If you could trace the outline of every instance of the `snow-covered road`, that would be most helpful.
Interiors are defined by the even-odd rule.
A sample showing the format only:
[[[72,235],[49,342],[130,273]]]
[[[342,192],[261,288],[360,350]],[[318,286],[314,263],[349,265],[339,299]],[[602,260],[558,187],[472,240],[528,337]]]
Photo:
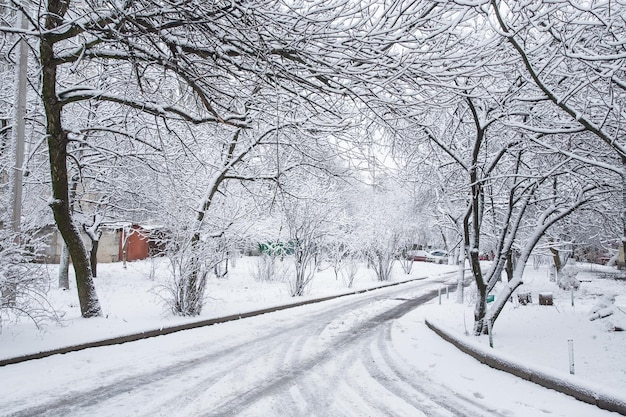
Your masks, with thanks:
[[[393,321],[435,295],[438,285],[435,280],[426,280],[237,321],[121,345],[91,349],[0,368],[2,385],[1,414],[8,416],[93,416],[183,416],[187,417],[232,416],[484,416],[515,415],[492,407],[474,397],[461,395],[430,379],[426,379],[399,354],[391,340]]]

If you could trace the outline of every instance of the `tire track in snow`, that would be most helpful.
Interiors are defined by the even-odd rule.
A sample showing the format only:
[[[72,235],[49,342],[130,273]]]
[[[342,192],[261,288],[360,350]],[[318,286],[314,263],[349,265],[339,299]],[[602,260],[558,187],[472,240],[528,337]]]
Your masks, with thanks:
[[[486,404],[480,402],[475,398],[469,398],[442,385],[432,380],[422,373],[417,371],[409,364],[403,361],[401,355],[394,350],[395,345],[391,341],[391,334],[392,326],[388,325],[384,337],[378,340],[378,348],[376,352],[381,355],[381,359],[379,363],[383,363],[401,380],[408,386],[409,391],[418,392],[425,394],[427,400],[438,405],[442,409],[446,409],[451,412],[453,416],[465,416],[469,417],[484,416],[488,417],[499,416],[505,417],[508,413],[500,411]]]
[[[426,381],[422,376],[410,372],[410,365],[405,363],[400,364],[389,352],[391,342],[390,333],[391,326],[389,323],[377,336],[376,340],[373,340],[367,351],[367,356],[363,360],[368,371],[372,378],[378,381],[388,392],[392,393],[429,417],[470,417],[483,416],[482,410],[475,410],[470,413],[464,412],[465,407],[450,399],[452,395],[447,395],[443,402],[440,397],[432,395],[432,390],[427,387],[434,385],[434,381]]]
[[[169,365],[157,368],[134,376],[121,378],[111,382],[106,386],[98,387],[84,391],[72,391],[58,394],[59,400],[24,409],[7,415],[11,417],[52,416],[71,416],[75,411],[79,417],[84,415],[86,409],[92,405],[100,407],[110,399],[121,398],[122,400],[130,395],[139,395],[141,389],[145,387],[148,394],[153,393],[158,386],[168,387],[172,379],[184,378],[187,373],[202,372],[208,372],[207,376],[195,384],[192,390],[187,392],[183,397],[192,397],[207,389],[205,384],[217,381],[222,377],[232,375],[233,371],[242,368],[249,364],[251,358],[245,353],[250,347],[249,339],[234,346],[224,348],[211,353],[206,353],[197,357],[183,361],[176,361]],[[299,322],[290,327],[277,329],[263,336],[253,339],[259,350],[254,353],[256,357],[267,358],[276,347],[283,349],[280,344],[273,344],[267,342],[281,337],[286,330],[290,331],[303,325]],[[186,403],[185,399],[178,398],[172,398],[173,403],[169,403],[169,407]],[[5,410],[13,409],[12,404],[7,404]],[[317,317],[312,317],[307,321],[316,321]],[[228,361],[220,360],[225,357],[229,357]],[[156,401],[165,404],[168,400]],[[144,402],[143,406],[151,404]]]
[[[238,340],[235,344],[216,350],[208,340],[209,353],[197,353],[204,345],[194,346],[194,357],[147,370],[129,377],[111,378],[102,386],[82,391],[58,392],[59,399],[24,408],[22,404],[10,404],[3,411],[19,409],[8,415],[12,417],[51,416],[84,416],[91,409],[102,415],[102,410],[110,410],[112,416],[129,415],[129,405],[135,405],[132,416],[186,415],[193,410],[193,416],[223,416],[244,414],[256,405],[262,405],[280,413],[275,415],[291,415],[302,406],[322,412],[321,406],[330,407],[344,415],[352,415],[345,402],[331,401],[321,404],[317,396],[320,383],[327,375],[337,379],[323,393],[331,398],[335,397],[333,390],[345,376],[351,374],[351,344],[360,346],[359,339],[380,329],[381,324],[398,317],[435,296],[436,291],[431,291],[417,298],[406,301],[396,300],[393,307],[353,327],[348,326],[336,335],[332,332],[329,338],[320,338],[334,318],[348,315],[357,310],[367,311],[369,305],[407,291],[402,287],[382,295],[352,300],[329,308],[324,311],[308,312],[306,316],[297,320],[290,316],[288,322],[259,335]],[[217,398],[211,396],[212,389],[226,384],[232,385],[233,390],[228,396]],[[173,381],[179,381],[185,388],[175,392],[167,392]],[[298,384],[303,380],[316,389],[312,392]],[[337,363],[331,363],[342,351],[347,355]],[[258,371],[250,372],[250,363],[259,363]],[[415,291],[430,284],[408,287]],[[316,373],[317,368],[326,369],[323,374]],[[154,398],[155,392],[160,392],[159,398]]]
[[[335,358],[337,351],[350,350],[350,345],[379,327],[386,322],[400,317],[425,302],[433,298],[437,294],[436,290],[432,290],[416,298],[404,301],[397,300],[398,304],[377,315],[353,328],[350,332],[338,335],[327,348],[302,362],[295,364],[292,372],[285,375],[277,375],[275,379],[265,382],[260,386],[251,388],[241,393],[228,404],[211,410],[200,417],[216,417],[236,415],[252,406],[262,398],[281,396],[297,381],[302,380],[313,368],[321,366]],[[317,333],[322,333],[318,327]]]

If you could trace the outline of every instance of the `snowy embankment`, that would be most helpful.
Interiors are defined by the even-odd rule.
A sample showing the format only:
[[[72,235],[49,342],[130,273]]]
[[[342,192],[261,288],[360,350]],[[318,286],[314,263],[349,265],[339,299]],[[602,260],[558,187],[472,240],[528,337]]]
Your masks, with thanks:
[[[582,381],[574,376],[556,372],[552,369],[538,367],[522,362],[517,358],[487,348],[483,345],[449,332],[439,325],[431,323],[426,318],[425,322],[427,326],[445,340],[451,343],[465,353],[473,357],[480,362],[498,370],[504,371],[523,379],[530,381],[543,387],[552,389],[603,409],[626,415],[626,397],[621,393],[601,385]]]
[[[554,389],[601,408],[626,414],[626,396],[620,387],[626,387],[626,350],[626,332],[613,330],[625,327],[626,319],[626,281],[614,279],[614,270],[596,266],[582,266],[578,278],[581,282],[580,288],[574,292],[559,289],[556,283],[550,281],[547,268],[529,268],[525,277],[525,284],[519,291],[530,293],[530,304],[520,304],[516,298],[509,303],[494,327],[492,337],[493,349],[489,345],[489,337],[485,335],[478,337],[471,335],[473,320],[473,291],[468,292],[463,306],[451,299],[443,299],[440,306],[437,301],[419,311],[423,316],[422,321],[442,337],[480,362],[549,388]],[[616,302],[607,308],[612,314],[598,320],[598,305],[606,301],[608,295],[609,300]],[[538,305],[539,294],[552,294],[554,305]]]

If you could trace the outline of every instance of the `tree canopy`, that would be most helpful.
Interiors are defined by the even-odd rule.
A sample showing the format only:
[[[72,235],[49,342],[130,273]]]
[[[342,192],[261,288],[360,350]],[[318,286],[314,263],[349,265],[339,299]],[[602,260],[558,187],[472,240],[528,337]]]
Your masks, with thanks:
[[[198,315],[203,303],[203,282],[233,244],[244,240],[261,207],[280,207],[292,235],[330,213],[319,208],[322,201],[342,216],[347,231],[356,229],[350,215],[387,225],[384,245],[373,243],[367,253],[385,278],[388,265],[410,245],[434,242],[469,259],[479,294],[475,331],[483,331],[496,320],[502,305],[487,313],[485,297],[505,270],[510,278],[503,300],[522,283],[523,266],[533,250],[563,248],[562,242],[579,238],[567,232],[567,222],[619,216],[612,202],[619,202],[621,220],[607,223],[606,240],[626,235],[626,158],[622,121],[624,114],[624,4],[607,1],[431,1],[333,0],[329,2],[265,0],[252,3],[223,1],[3,1],[0,76],[14,87],[0,92],[0,157],[3,173],[10,174],[18,70],[31,74],[27,98],[28,159],[21,171],[28,172],[27,213],[41,213],[41,201],[47,201],[74,265],[82,313],[86,318],[101,314],[93,282],[94,268],[81,237],[81,228],[97,228],[96,219],[152,221],[170,230],[176,265],[173,310],[179,314]],[[346,185],[357,190],[364,182],[373,190],[360,209],[348,208]],[[342,247],[336,242],[322,242],[337,231],[316,226],[319,235],[307,234],[307,248]],[[22,41],[28,44],[29,68],[18,66],[16,46]],[[480,270],[479,253],[492,250],[496,258],[489,272]],[[386,172],[391,181],[379,181],[363,172],[363,166]],[[421,217],[420,226],[406,233],[394,226],[409,223],[412,215]],[[308,258],[303,258],[299,277],[306,282]],[[5,178],[0,191],[9,197],[13,191]],[[33,215],[25,219],[31,226],[47,216]],[[2,224],[8,224],[9,209],[2,207]],[[365,250],[368,230],[361,231],[361,249]],[[28,25],[17,25],[22,13]]]

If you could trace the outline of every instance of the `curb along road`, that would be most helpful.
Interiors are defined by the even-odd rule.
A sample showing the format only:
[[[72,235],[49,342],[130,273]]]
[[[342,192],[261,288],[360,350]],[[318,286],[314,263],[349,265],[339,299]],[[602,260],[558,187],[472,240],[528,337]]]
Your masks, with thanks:
[[[328,296],[275,306],[267,308],[219,317],[192,322],[179,325],[150,330],[84,343],[8,358],[0,359],[0,367],[36,359],[40,359],[58,354],[63,354],[96,347],[100,347],[113,345],[136,341],[169,334],[181,331],[252,317],[273,312],[353,295],[360,294],[381,289],[404,284],[428,278],[429,277],[420,277],[412,279],[379,285],[374,287]],[[440,276],[450,275],[445,273]]]
[[[473,357],[480,362],[496,369],[507,372],[513,375],[547,388],[552,389],[608,411],[615,412],[626,416],[626,399],[616,397],[600,392],[584,384],[565,380],[525,365],[520,365],[487,350],[467,343],[426,319],[425,324],[440,337],[450,343],[463,352]]]

